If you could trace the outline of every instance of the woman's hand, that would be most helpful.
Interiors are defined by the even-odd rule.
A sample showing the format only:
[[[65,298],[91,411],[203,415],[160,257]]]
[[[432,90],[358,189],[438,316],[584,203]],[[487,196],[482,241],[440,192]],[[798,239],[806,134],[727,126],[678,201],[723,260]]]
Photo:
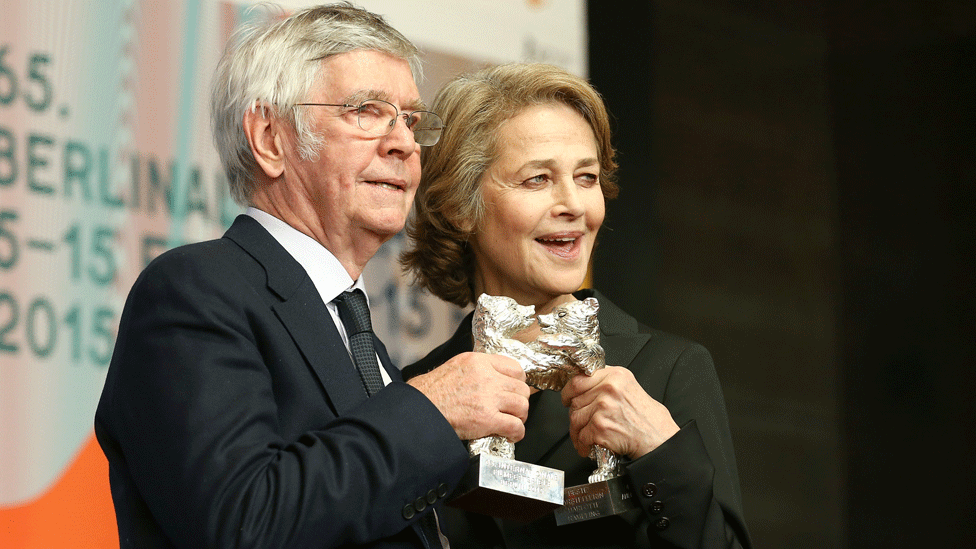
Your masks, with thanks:
[[[576,449],[581,456],[588,458],[592,445],[600,445],[622,456],[636,459],[655,449],[679,430],[666,407],[649,396],[639,384],[630,370],[620,367],[609,366],[595,372],[592,376],[576,375],[566,384],[561,393],[563,405],[569,407],[570,421],[570,435]]]

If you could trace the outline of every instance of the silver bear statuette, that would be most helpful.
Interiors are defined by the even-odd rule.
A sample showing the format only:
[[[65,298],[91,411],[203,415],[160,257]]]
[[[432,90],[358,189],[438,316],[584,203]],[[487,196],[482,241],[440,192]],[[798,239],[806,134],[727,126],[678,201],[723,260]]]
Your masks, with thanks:
[[[482,293],[478,299],[473,316],[472,331],[474,342],[474,351],[489,354],[500,354],[516,359],[525,370],[532,361],[531,356],[537,354],[524,343],[514,338],[515,334],[535,323],[535,313],[534,306],[521,306],[513,299],[503,296],[490,296]],[[484,453],[514,460],[514,443],[500,436],[490,436],[469,441],[469,454],[473,457]]]
[[[579,375],[591,375],[596,371],[605,367],[605,352],[599,342],[598,301],[591,297],[583,300],[569,302],[557,307],[548,315],[538,315],[539,323],[543,334],[530,346],[548,356],[556,358],[557,365],[527,375],[530,385],[560,391],[572,376]],[[591,451],[590,458],[597,461],[597,469],[587,478],[590,483],[605,481],[620,475],[618,457],[611,451],[596,444]]]
[[[605,353],[599,342],[599,327],[597,315],[599,307],[597,300],[591,297],[581,301],[572,301],[556,307],[550,314],[537,316],[543,334],[528,346],[545,357],[527,370],[527,384],[540,389],[562,390],[571,377],[579,374],[590,375],[605,366]]]
[[[529,327],[535,322],[535,306],[522,306],[509,297],[483,294],[478,298],[473,317],[474,351],[508,356],[516,360],[526,373],[527,384],[542,390],[560,391],[574,375],[591,375],[597,370],[605,367],[605,353],[599,342],[598,301],[594,298],[568,302],[555,308],[549,315],[539,315],[538,320],[543,333],[534,341],[527,344],[514,338],[516,334]],[[595,445],[589,457],[597,461],[597,468],[589,477],[590,483],[618,477],[619,460],[613,451]],[[474,456],[484,453],[514,460],[514,444],[503,437],[491,436],[469,442],[469,455]]]

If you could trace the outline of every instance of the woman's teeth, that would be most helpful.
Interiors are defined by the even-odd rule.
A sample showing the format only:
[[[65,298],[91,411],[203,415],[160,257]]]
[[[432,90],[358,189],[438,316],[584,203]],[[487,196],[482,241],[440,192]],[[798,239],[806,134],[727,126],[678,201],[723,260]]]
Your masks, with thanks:
[[[576,238],[557,238],[547,239],[541,238],[536,240],[545,243],[552,242],[556,243],[575,242]]]

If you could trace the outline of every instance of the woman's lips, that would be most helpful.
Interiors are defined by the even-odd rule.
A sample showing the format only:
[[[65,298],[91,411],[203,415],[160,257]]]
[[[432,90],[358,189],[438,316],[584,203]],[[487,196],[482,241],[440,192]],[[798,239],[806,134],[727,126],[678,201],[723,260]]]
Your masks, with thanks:
[[[553,254],[566,259],[573,259],[578,256],[581,245],[582,235],[576,234],[574,235],[556,235],[540,237],[536,239],[546,250]]]

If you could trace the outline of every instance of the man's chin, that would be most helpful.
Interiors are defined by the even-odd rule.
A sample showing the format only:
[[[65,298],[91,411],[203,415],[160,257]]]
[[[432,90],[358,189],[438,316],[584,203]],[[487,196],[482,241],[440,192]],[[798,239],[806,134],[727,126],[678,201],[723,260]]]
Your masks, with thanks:
[[[395,219],[373,224],[370,227],[370,231],[379,239],[384,242],[392,238],[398,233],[402,231],[405,225],[406,218]]]

